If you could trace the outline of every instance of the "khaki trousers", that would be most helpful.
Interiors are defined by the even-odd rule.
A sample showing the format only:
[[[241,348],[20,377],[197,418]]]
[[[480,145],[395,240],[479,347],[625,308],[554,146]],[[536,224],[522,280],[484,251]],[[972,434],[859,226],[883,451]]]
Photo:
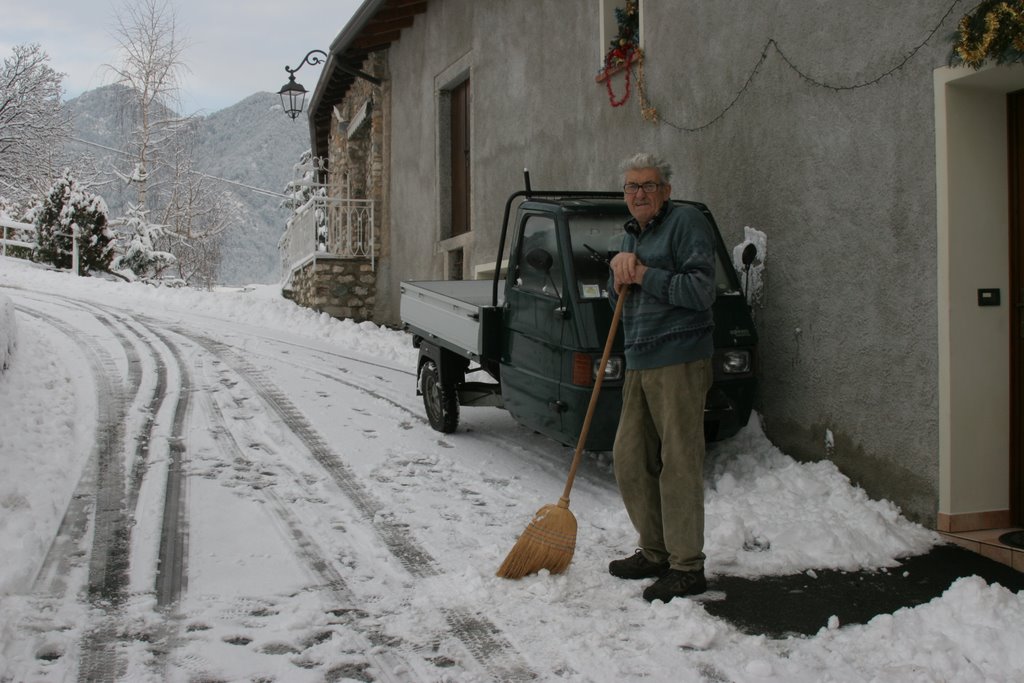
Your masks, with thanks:
[[[703,568],[704,517],[703,466],[705,451],[703,427],[703,413],[706,395],[713,381],[710,358],[696,361],[647,370],[627,370],[623,388],[623,406],[613,449],[614,471],[626,510],[639,536],[639,546],[649,560],[660,562],[667,559],[673,569],[692,570]]]

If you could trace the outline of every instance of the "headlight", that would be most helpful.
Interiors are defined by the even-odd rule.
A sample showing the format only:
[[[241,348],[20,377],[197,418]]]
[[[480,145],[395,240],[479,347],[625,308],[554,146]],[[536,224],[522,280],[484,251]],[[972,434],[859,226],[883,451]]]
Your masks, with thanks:
[[[601,358],[588,354],[576,352],[573,358],[573,384],[577,386],[592,386],[596,380],[600,366]],[[623,356],[610,356],[605,369],[604,380],[621,380],[624,373],[625,362]]]
[[[751,371],[751,355],[749,351],[745,350],[728,350],[721,353],[720,360],[720,366],[722,371],[727,374],[736,374],[747,373]]]
[[[622,378],[624,366],[624,358],[617,356],[610,356],[606,364],[604,380],[617,380]],[[596,358],[593,364],[592,375],[595,381],[600,368],[601,358]]]

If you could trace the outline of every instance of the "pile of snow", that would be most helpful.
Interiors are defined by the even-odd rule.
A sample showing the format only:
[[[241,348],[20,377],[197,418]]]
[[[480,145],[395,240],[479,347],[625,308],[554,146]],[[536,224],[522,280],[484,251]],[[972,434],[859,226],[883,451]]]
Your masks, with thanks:
[[[892,567],[898,564],[897,558],[924,553],[940,540],[938,534],[902,517],[899,508],[889,501],[871,500],[863,489],[856,486],[829,461],[801,463],[774,447],[763,433],[758,416],[753,414],[747,427],[731,439],[711,447],[706,464],[706,549],[710,572],[743,576],[781,575],[797,573],[808,568],[855,571],[864,568]]]

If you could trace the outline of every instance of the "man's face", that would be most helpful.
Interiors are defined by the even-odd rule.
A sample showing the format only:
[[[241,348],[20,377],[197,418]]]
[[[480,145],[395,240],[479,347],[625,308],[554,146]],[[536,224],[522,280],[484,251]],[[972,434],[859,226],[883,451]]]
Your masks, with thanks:
[[[624,180],[625,185],[635,184],[641,186],[647,183],[656,183],[658,188],[649,193],[639,186],[635,194],[625,193],[625,199],[630,212],[642,229],[655,216],[671,195],[671,185],[663,183],[659,172],[654,167],[627,171]]]

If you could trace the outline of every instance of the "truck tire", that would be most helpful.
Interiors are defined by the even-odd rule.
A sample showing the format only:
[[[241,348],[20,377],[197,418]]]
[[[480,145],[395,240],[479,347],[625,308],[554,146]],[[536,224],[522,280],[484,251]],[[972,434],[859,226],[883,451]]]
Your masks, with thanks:
[[[419,384],[428,420],[433,429],[443,433],[452,433],[456,430],[459,419],[459,408],[457,391],[454,385],[446,384],[442,381],[438,367],[433,360],[428,360],[423,363],[420,371]]]

